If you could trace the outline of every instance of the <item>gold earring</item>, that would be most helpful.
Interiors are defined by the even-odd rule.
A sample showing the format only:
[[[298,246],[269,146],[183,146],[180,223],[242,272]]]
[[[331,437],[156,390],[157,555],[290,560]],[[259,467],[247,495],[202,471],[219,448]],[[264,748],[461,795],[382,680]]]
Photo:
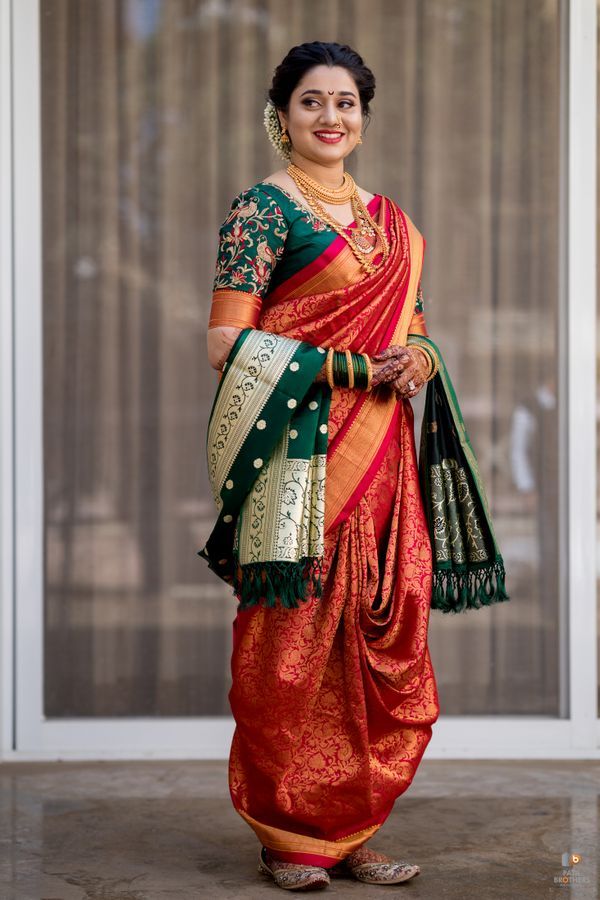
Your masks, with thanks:
[[[289,134],[288,133],[286,128],[283,128],[281,135],[281,141],[282,143],[286,143],[290,142]]]
[[[357,142],[357,144],[361,144],[363,143],[361,135],[359,135]]]

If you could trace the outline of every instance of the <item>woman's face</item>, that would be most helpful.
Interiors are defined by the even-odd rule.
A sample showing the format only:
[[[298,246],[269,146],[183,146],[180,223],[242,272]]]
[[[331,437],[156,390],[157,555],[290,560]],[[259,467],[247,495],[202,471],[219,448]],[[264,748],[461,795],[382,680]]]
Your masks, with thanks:
[[[356,145],[362,129],[362,114],[359,94],[353,78],[346,68],[338,66],[317,65],[305,73],[291,95],[287,115],[279,110],[279,116],[283,126],[287,128],[292,146],[292,162],[295,154],[325,165],[337,162],[350,154]],[[318,137],[322,131],[341,134],[340,138],[333,139],[334,135]],[[341,126],[336,127],[336,122],[341,122]]]

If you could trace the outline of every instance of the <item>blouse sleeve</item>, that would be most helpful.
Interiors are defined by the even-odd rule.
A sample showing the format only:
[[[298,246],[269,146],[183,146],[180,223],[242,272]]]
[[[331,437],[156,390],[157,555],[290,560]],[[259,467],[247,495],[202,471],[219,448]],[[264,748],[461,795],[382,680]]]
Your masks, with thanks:
[[[410,325],[408,331],[409,334],[419,334],[428,336],[424,313],[423,294],[421,283],[419,280],[415,305]]]
[[[230,210],[219,231],[219,239],[209,327],[230,325],[242,328],[250,327],[255,328],[258,322],[263,299],[267,291],[273,270],[283,253],[288,230],[288,224],[277,202],[267,194],[255,188],[250,188],[237,195],[232,202]]]

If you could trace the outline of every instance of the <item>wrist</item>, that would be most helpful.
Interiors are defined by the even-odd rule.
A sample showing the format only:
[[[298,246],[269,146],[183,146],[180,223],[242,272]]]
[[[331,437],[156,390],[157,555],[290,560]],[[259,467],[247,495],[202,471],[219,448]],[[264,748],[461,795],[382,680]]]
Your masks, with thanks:
[[[424,380],[426,380],[432,368],[432,363],[431,359],[425,350],[421,347],[415,344],[411,349],[416,352],[420,373]]]
[[[370,391],[372,386],[373,376],[373,370],[370,358],[366,353],[354,353],[349,350],[338,351],[331,347],[327,351],[325,366],[326,379],[331,389],[337,386],[362,389]]]
[[[423,377],[425,381],[429,381],[434,377],[438,370],[439,366],[439,362],[437,355],[433,349],[418,343],[411,343],[410,348],[418,352],[418,356],[421,364]]]

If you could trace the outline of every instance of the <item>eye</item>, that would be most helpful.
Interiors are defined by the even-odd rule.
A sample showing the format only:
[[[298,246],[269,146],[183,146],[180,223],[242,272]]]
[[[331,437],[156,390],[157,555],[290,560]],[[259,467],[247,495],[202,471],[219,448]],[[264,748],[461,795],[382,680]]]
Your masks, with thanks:
[[[355,105],[353,101],[349,100],[342,100],[339,105],[346,104],[347,108],[351,108]],[[306,98],[301,102],[306,105],[319,102],[314,98]]]

